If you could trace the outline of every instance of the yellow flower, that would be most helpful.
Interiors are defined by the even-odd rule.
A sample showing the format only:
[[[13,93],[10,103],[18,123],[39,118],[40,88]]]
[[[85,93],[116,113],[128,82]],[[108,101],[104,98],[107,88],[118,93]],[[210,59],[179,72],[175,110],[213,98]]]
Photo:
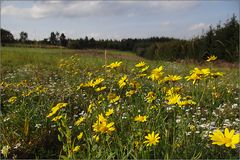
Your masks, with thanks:
[[[210,74],[210,69],[208,68],[204,68],[206,69],[201,69],[202,74],[206,77],[207,76]]]
[[[191,73],[189,74],[196,74],[200,76],[201,76],[207,73],[210,73],[210,69],[208,68],[203,69],[195,68],[189,72]]]
[[[147,134],[149,135],[145,136],[145,139],[148,139],[142,143],[146,143],[147,146],[157,145],[155,144],[159,143],[159,138],[160,140],[159,134],[156,134],[156,136],[153,130],[152,134]]]
[[[92,83],[92,87],[94,87],[98,85],[104,81],[104,79],[103,78],[99,78],[97,79]]]
[[[210,62],[208,61],[213,61],[217,59],[217,56],[213,55],[212,55],[208,57],[207,61]]]
[[[192,124],[188,125],[188,126],[192,132],[196,131],[196,127],[193,125]]]
[[[180,93],[178,92],[182,89],[179,87],[171,87],[168,91],[167,89],[166,95],[170,96],[175,94]]]
[[[92,113],[92,109],[95,105],[94,102],[91,102],[88,107],[88,110],[86,110],[90,113]]]
[[[152,103],[157,97],[154,92],[149,92],[146,98],[147,98],[147,102],[150,103]]]
[[[167,104],[172,105],[178,103],[180,101],[181,97],[179,94],[176,94],[172,95],[168,97],[165,98],[168,100]]]
[[[91,81],[85,83],[83,87],[94,87],[94,83],[92,79]]]
[[[155,105],[153,105],[149,108],[152,109],[156,109],[157,111],[157,106]]]
[[[106,122],[108,120],[102,115],[104,114],[99,114],[98,117],[98,121],[101,122]]]
[[[113,114],[114,110],[115,109],[108,109],[108,110],[105,115],[108,117],[109,116],[112,114]]]
[[[73,152],[78,152],[80,150],[80,146],[76,146],[73,150]]]
[[[169,75],[166,77],[164,77],[164,82],[175,82],[183,78],[181,76],[173,75]]]
[[[146,71],[149,67],[150,66],[145,66],[147,67],[142,68],[140,72],[142,72]]]
[[[161,66],[158,68],[156,68],[152,70],[151,75],[147,78],[151,78],[153,80],[151,81],[159,80],[161,77],[163,73],[163,71],[162,73],[163,67]]]
[[[112,131],[115,131],[114,122],[112,122],[108,123],[106,118],[101,114],[99,115],[98,116],[98,120],[92,125],[93,129],[95,132],[99,132],[103,134],[104,133],[111,134]]]
[[[220,146],[225,144],[226,147],[231,147],[233,149],[237,147],[235,145],[239,143],[239,135],[240,135],[239,133],[234,135],[235,130],[231,130],[230,133],[228,128],[225,128],[224,133],[224,134],[218,129],[213,132],[213,135],[209,135],[209,136],[213,142],[212,143],[212,144],[216,144]]]
[[[139,115],[135,117],[134,120],[135,121],[142,122],[146,122],[148,117],[149,116],[143,116]]]
[[[139,148],[140,144],[140,142],[139,141],[135,141],[133,142],[136,148]]]
[[[82,89],[80,88],[85,87],[85,84],[84,83],[80,83],[80,84],[77,88],[77,90]]]
[[[16,102],[17,98],[18,97],[14,96],[10,98],[9,97],[8,102],[12,104]]]
[[[188,105],[188,101],[178,101],[177,103],[179,106],[180,107]]]
[[[178,101],[177,103],[179,106],[180,107],[188,105],[194,105],[197,103],[191,100],[185,100],[183,101]]]
[[[194,70],[192,70],[191,69],[190,74],[195,74],[199,76],[205,76],[205,77],[209,75],[210,73],[210,69],[208,68],[201,69],[197,68],[194,68]]]
[[[188,80],[186,81],[193,80],[193,84],[195,84],[196,81],[206,77],[210,75],[211,75],[210,70],[209,68],[200,69],[198,68],[194,68],[194,70],[191,70],[190,73],[192,75],[184,77]]]
[[[138,74],[137,77],[143,77],[147,76],[147,74]]]
[[[55,122],[59,120],[64,116],[60,115],[55,117],[51,120],[54,121],[55,121]]]
[[[134,66],[136,67],[140,67],[138,68],[145,66],[145,62],[142,61],[140,62],[139,63]]]
[[[196,74],[192,74],[189,76],[184,77],[188,80],[186,81],[193,80],[193,84],[197,83],[195,82],[201,79],[201,77]]]
[[[99,138],[100,139],[98,135],[94,135],[93,138],[96,142],[99,142]]]
[[[131,91],[127,91],[126,94],[127,97],[131,97],[132,95],[136,93],[136,91],[134,90],[129,90]]]
[[[141,87],[140,83],[134,80],[132,80],[129,85],[133,88],[136,89],[141,88]]]
[[[83,132],[79,132],[81,133],[77,136],[78,141],[79,140],[83,137]]]
[[[125,75],[118,81],[119,87],[119,88],[123,88],[126,84],[126,83],[128,80],[127,81],[127,76]]]
[[[218,72],[214,73],[211,73],[211,77],[215,78],[220,77],[222,77],[224,73],[222,72]]]
[[[56,106],[51,109],[51,113],[48,114],[47,117],[50,117],[54,115],[54,113],[55,115],[57,111],[62,108],[67,106],[67,103],[58,103]]]
[[[79,126],[85,119],[85,117],[81,117],[76,121],[75,121],[74,125],[77,126]]]
[[[114,93],[109,93],[108,96],[109,103],[113,103],[117,102],[120,98],[120,96],[118,96]]]
[[[87,75],[90,77],[94,74],[90,72],[87,72]]]
[[[30,91],[24,92],[22,94],[23,97],[27,97],[31,95],[33,92],[33,90],[28,90]]]
[[[103,87],[99,87],[94,90],[97,92],[99,92],[104,90],[108,87],[104,86]]]
[[[122,62],[116,62],[112,63],[106,67],[109,68],[113,69],[119,67],[120,67],[120,66]]]

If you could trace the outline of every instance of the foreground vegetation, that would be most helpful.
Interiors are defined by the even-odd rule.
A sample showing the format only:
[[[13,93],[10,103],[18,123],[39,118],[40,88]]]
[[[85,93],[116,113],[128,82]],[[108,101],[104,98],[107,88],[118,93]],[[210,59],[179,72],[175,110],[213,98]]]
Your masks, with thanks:
[[[239,154],[239,88],[238,81],[239,73],[237,68],[219,68],[214,65],[215,61],[213,57],[207,62],[199,66],[169,62],[144,61],[140,58],[127,53],[110,52],[105,56],[103,51],[83,51],[55,49],[2,48],[1,93],[1,106],[0,127],[1,141],[0,147],[3,158],[55,158],[120,159],[148,159],[159,158],[163,159],[190,158],[238,158]]]

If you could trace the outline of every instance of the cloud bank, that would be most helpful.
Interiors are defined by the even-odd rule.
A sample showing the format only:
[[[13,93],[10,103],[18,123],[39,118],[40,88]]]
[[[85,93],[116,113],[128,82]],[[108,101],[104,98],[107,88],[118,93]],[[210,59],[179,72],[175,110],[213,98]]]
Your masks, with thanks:
[[[122,15],[126,15],[132,17],[139,13],[146,14],[146,12],[159,12],[165,10],[183,10],[197,6],[200,3],[196,1],[36,1],[31,7],[27,7],[23,8],[9,4],[9,5],[2,6],[1,13],[2,15],[23,17],[34,18],[34,19],[52,17],[76,17],[99,16],[107,16]]]

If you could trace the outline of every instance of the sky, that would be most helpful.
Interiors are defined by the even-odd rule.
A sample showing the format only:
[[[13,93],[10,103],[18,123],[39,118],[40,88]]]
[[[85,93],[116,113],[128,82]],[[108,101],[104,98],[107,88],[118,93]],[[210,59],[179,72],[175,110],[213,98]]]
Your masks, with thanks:
[[[214,26],[220,22],[222,24],[234,14],[235,14],[239,20],[239,12],[240,2],[236,0],[208,1],[207,0],[201,1],[136,1],[138,0],[130,1],[125,0],[105,1],[80,1],[75,0],[41,1],[25,1],[21,0],[17,1],[1,0],[1,28],[7,29],[13,34],[15,38],[19,38],[19,33],[23,31],[27,32],[30,40],[39,40],[50,37],[50,32],[57,32],[64,33],[66,37],[75,39],[80,38],[84,38],[85,36],[92,37],[96,39],[117,39],[119,40],[125,38],[146,38],[156,36],[160,37],[164,36],[185,39],[189,39],[206,32],[210,25]]]

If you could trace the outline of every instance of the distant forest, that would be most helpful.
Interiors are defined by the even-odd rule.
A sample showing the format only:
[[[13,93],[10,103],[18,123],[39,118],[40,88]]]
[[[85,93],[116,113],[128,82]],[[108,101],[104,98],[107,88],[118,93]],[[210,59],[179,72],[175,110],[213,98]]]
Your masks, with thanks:
[[[225,23],[221,24],[220,22],[215,26],[209,26],[209,28],[203,35],[195,37],[190,40],[186,40],[166,37],[154,37],[142,39],[133,39],[131,38],[119,40],[105,39],[95,40],[94,38],[90,38],[86,37],[85,38],[73,39],[67,38],[63,33],[55,32],[51,32],[49,37],[39,41],[35,41],[29,40],[27,32],[21,31],[19,39],[15,39],[13,35],[10,31],[1,28],[1,46],[26,46],[45,47],[50,46],[55,47],[59,47],[61,46],[65,48],[76,49],[114,49],[124,51],[130,51],[135,53],[140,56],[148,59],[161,60],[170,60],[168,61],[183,59],[191,59],[199,61],[205,60],[209,55],[216,55],[220,59],[225,60],[230,62],[239,61],[239,22],[234,14],[230,19],[227,19]]]

